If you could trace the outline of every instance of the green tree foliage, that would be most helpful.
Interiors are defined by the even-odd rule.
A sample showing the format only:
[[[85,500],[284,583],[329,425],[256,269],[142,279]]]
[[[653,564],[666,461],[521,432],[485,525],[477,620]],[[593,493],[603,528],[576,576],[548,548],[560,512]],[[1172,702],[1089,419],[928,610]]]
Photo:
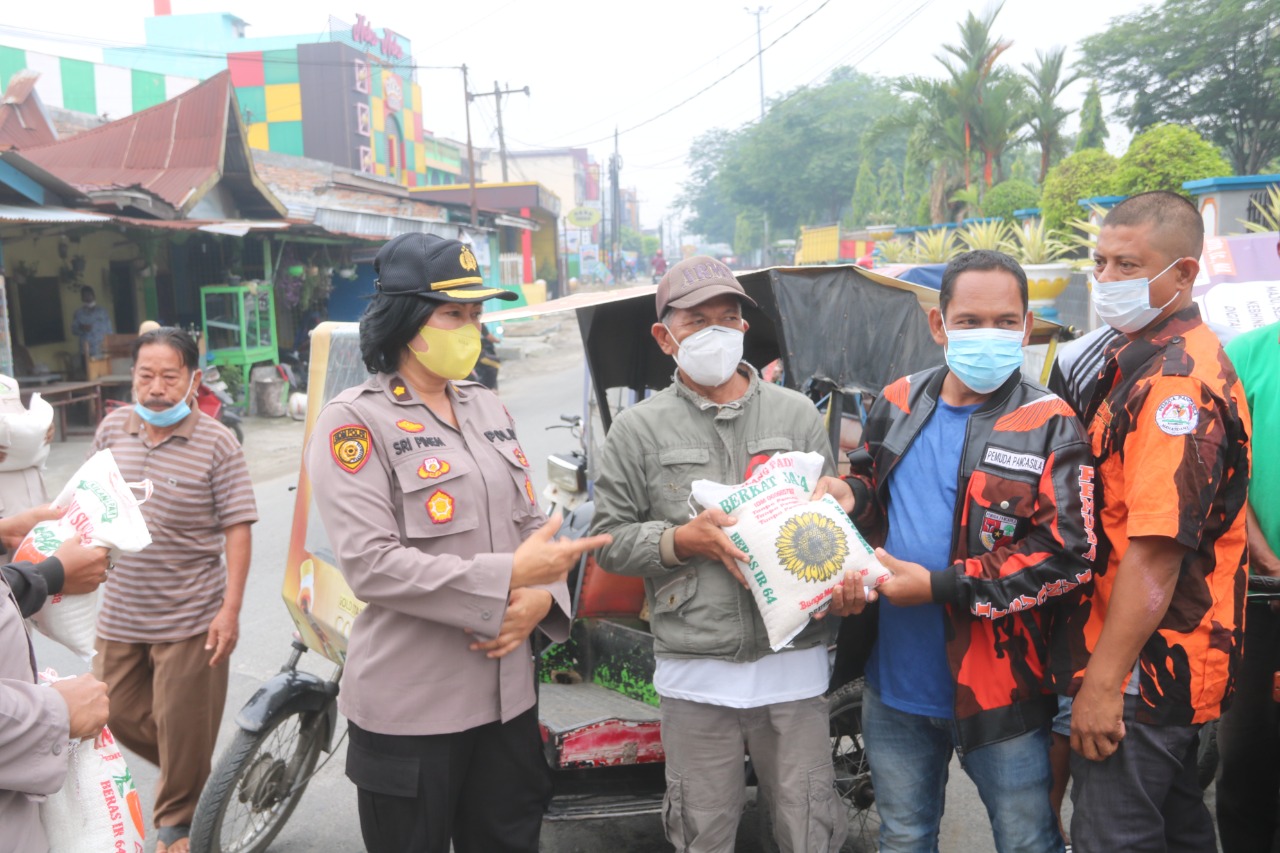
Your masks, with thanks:
[[[1078,73],[1067,73],[1064,68],[1065,48],[1057,47],[1046,52],[1036,51],[1037,62],[1023,65],[1031,97],[1026,117],[1029,139],[1040,148],[1040,167],[1037,180],[1042,183],[1051,165],[1064,152],[1063,127],[1071,112],[1058,105],[1064,90],[1079,78]]]
[[[1003,179],[1002,155],[1018,140],[1018,132],[1025,120],[1025,86],[1017,76],[997,62],[1013,43],[994,36],[994,24],[1003,4],[991,8],[980,17],[969,12],[961,23],[959,43],[943,45],[944,55],[937,57],[949,74],[944,83],[950,93],[963,128],[966,154],[965,169],[965,186],[970,185],[969,154],[976,150],[981,155],[983,183],[989,188],[996,179]]]
[[[737,213],[732,244],[736,255],[743,257],[750,257],[753,252],[761,247],[763,238],[763,222],[760,216],[745,211]]]
[[[1080,127],[1076,142],[1075,150],[1080,151],[1092,148],[1102,149],[1109,134],[1104,115],[1099,87],[1096,81],[1092,81],[1088,90],[1080,111]]]
[[[1082,211],[1078,204],[1080,199],[1112,194],[1115,186],[1114,178],[1118,165],[1117,159],[1100,149],[1087,149],[1072,154],[1050,169],[1043,186],[1040,202],[1041,215],[1046,227],[1052,230],[1062,230],[1072,219],[1080,218]]]
[[[856,179],[851,205],[850,221],[854,228],[865,226],[870,223],[875,213],[877,197],[876,178],[869,159],[863,158]]]
[[[883,162],[877,176],[877,198],[876,207],[879,220],[873,224],[891,224],[896,223],[902,218],[903,198],[903,184],[893,160],[886,158]]]
[[[981,168],[981,183],[986,187],[1004,179],[1007,156],[1017,147],[1028,110],[1026,88],[1022,79],[998,63],[1011,43],[997,37],[992,30],[1000,9],[998,5],[980,17],[969,13],[959,26],[959,41],[945,45],[937,58],[946,73],[939,79],[922,76],[905,77],[896,85],[906,104],[877,125],[877,129],[896,128],[909,133],[906,191],[908,209],[922,208],[914,176],[927,174],[927,214],[914,217],[922,224],[950,220],[959,210],[959,202],[951,202],[957,191],[973,187],[975,165]]]
[[[1104,84],[1105,91],[1121,96],[1120,113],[1134,130],[1142,130],[1162,121],[1200,127],[1209,139],[1221,147],[1241,174],[1255,174],[1280,152],[1280,3],[1275,0],[1166,0],[1112,21],[1107,31],[1085,39],[1082,44],[1085,63]]]
[[[1014,219],[1013,214],[1015,210],[1038,207],[1041,193],[1035,186],[1025,180],[1011,179],[995,185],[987,192],[983,204],[984,215],[991,217],[999,217],[1012,223]]]
[[[691,178],[685,183],[680,201],[692,214],[686,227],[715,241],[732,242],[738,211],[768,214],[772,235],[790,235],[802,224],[837,222],[849,203],[864,156],[876,162],[885,157],[901,160],[905,154],[905,132],[892,132],[865,139],[878,118],[894,111],[898,101],[888,82],[847,69],[838,69],[820,86],[799,88],[773,103],[764,120],[735,131],[715,130],[698,137],[690,151]]]
[[[1158,124],[1135,137],[1126,152],[1120,159],[1118,168],[1114,176],[1113,193],[1127,195],[1156,190],[1165,190],[1187,195],[1181,185],[1187,181],[1231,175],[1231,168],[1216,147],[1205,140],[1192,128],[1171,124]]]
[[[734,240],[736,224],[736,206],[731,194],[733,176],[729,171],[734,167],[736,150],[740,142],[731,132],[717,128],[704,133],[693,140],[686,162],[690,169],[690,176],[677,203],[691,214],[684,224],[688,230],[706,237],[709,242],[730,243]]]
[[[643,237],[640,232],[633,229],[628,226],[623,225],[620,232],[621,236],[620,244],[622,249],[639,252],[643,251]]]

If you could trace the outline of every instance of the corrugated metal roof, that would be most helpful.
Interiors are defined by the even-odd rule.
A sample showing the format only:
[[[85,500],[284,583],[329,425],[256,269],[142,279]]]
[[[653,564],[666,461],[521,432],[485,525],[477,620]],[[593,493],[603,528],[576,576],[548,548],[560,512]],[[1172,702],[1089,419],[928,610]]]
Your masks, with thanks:
[[[361,237],[368,239],[388,239],[403,233],[425,233],[447,238],[456,237],[458,225],[444,222],[355,211],[317,208],[313,220],[314,224],[332,233]]]
[[[9,148],[21,149],[51,144],[57,141],[57,134],[42,106],[34,87],[39,74],[31,71],[19,71],[10,78],[6,91],[0,101],[0,149]]]
[[[52,145],[26,150],[27,158],[81,190],[88,193],[139,188],[162,200],[183,215],[224,175],[224,151],[229,144],[243,145],[238,123],[231,110],[233,96],[229,72],[222,72],[168,101]],[[270,212],[277,203],[264,189],[250,213]],[[251,166],[248,174],[235,176],[254,182]]]
[[[41,223],[99,223],[111,221],[112,217],[57,207],[32,207],[12,205],[0,205],[0,220],[12,222]]]

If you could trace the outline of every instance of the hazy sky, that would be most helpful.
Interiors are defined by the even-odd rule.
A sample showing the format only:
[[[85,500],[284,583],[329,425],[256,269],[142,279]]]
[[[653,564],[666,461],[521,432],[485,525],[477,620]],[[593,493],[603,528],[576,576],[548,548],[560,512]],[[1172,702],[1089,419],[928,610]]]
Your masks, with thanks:
[[[585,144],[602,164],[608,160],[614,127],[619,127],[624,186],[638,187],[643,225],[652,227],[666,214],[686,174],[685,155],[694,137],[712,127],[734,128],[759,118],[756,17],[733,0],[473,0],[408,4],[391,0],[360,0],[348,7],[287,0],[171,0],[174,14],[229,11],[249,22],[249,37],[325,32],[329,14],[351,22],[359,12],[379,31],[385,26],[411,39],[417,66],[469,64],[473,91],[491,89],[495,80],[515,88],[530,86],[532,96],[514,95],[503,100],[504,122],[509,149]],[[864,72],[890,76],[908,73],[937,74],[941,69],[934,57],[943,42],[956,40],[957,24],[969,10],[981,13],[991,5],[985,0],[773,0],[761,17],[766,98],[821,81],[838,65],[853,65]],[[49,3],[7,3],[0,29],[0,43],[100,61],[102,43],[141,44],[144,18],[154,13],[152,0],[57,0]],[[997,33],[1014,43],[1006,55],[1014,66],[1034,59],[1036,50],[1066,44],[1073,55],[1080,38],[1103,29],[1112,17],[1138,10],[1140,0],[1074,0],[1057,4],[1038,0],[1007,0],[997,20]],[[442,135],[465,139],[461,76],[458,71],[421,69],[417,75],[424,92],[424,126]],[[473,103],[472,124],[475,143],[497,145],[493,97]],[[1113,123],[1108,147],[1119,154],[1127,143],[1128,134]],[[746,66],[688,103],[659,116],[745,62]],[[1081,81],[1068,90],[1069,106],[1078,107],[1087,85]],[[23,38],[14,28],[43,31],[40,38]]]

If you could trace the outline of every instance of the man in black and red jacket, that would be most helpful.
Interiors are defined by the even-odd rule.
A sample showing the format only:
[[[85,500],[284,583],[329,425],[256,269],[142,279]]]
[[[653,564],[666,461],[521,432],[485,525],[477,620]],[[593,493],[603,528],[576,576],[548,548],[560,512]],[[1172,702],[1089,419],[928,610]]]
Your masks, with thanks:
[[[944,272],[938,307],[929,312],[933,336],[946,349],[946,365],[900,379],[886,388],[867,419],[863,448],[850,454],[851,474],[843,483],[825,481],[869,539],[884,546],[876,552],[894,576],[879,588],[881,604],[842,624],[836,664],[837,680],[866,673],[862,725],[882,826],[881,849],[936,849],[949,761],[955,750],[989,810],[997,851],[1062,851],[1063,843],[1050,802],[1049,728],[1057,703],[1045,688],[1047,640],[1056,607],[1070,606],[1080,585],[1089,583],[1095,544],[1091,459],[1085,435],[1070,405],[1019,372],[1031,325],[1025,273],[1012,258],[997,252],[973,251],[953,259]],[[832,602],[841,613],[842,595]]]

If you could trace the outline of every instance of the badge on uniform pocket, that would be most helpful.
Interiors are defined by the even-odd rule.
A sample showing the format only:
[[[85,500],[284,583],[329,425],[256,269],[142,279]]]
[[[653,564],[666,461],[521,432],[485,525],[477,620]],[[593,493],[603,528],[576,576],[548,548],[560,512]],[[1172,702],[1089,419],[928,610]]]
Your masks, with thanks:
[[[433,456],[426,459],[422,462],[417,470],[418,477],[424,479],[437,479],[450,471],[451,467],[449,463]]]
[[[984,547],[991,551],[1002,545],[1006,539],[1012,539],[1016,533],[1017,519],[987,510],[983,518],[980,534],[980,539]]]
[[[455,507],[453,497],[446,492],[438,489],[426,500],[425,506],[431,521],[435,524],[443,524],[453,520]]]

